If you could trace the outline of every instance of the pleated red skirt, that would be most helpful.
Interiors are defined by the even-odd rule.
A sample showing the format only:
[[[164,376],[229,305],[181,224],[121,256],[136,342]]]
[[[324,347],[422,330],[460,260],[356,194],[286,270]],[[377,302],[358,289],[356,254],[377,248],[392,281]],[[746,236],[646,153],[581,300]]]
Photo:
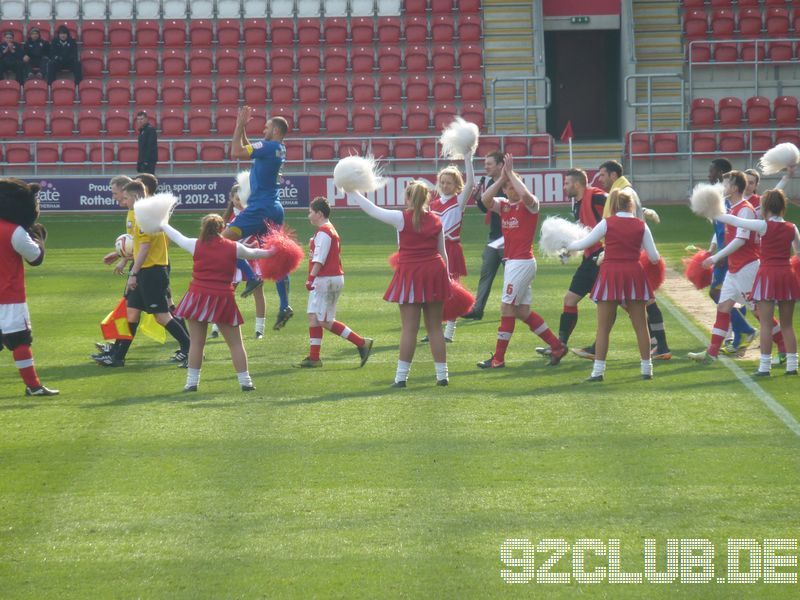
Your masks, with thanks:
[[[384,300],[401,304],[414,303],[445,302],[450,293],[450,282],[446,266],[442,257],[437,254],[435,258],[422,262],[400,263],[396,267],[394,275],[384,296]]]
[[[653,293],[641,265],[637,262],[602,263],[591,296],[593,301],[611,301],[624,302],[634,300],[649,300],[653,298]]]
[[[454,278],[459,278],[467,275],[467,272],[465,258],[461,243],[457,240],[445,240],[445,247],[448,259],[449,274]]]
[[[766,300],[775,301],[781,301],[800,300],[800,282],[789,265],[783,266],[775,266],[761,265],[757,273],[751,293],[751,300],[756,301]]]
[[[200,322],[228,324],[226,325],[237,326],[243,323],[243,319],[236,303],[233,290],[228,291],[214,290],[198,286],[190,285],[189,289],[180,302],[175,311],[176,316]]]

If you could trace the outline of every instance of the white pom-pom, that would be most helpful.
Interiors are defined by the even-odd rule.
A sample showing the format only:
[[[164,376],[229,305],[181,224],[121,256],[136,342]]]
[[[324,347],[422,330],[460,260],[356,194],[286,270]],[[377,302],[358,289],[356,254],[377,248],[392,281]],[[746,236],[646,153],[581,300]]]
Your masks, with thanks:
[[[134,210],[137,224],[143,233],[150,235],[160,231],[163,224],[167,223],[170,215],[172,211],[178,202],[178,198],[170,193],[160,193],[153,196],[137,200],[134,205]]]
[[[643,208],[643,215],[645,219],[651,221],[656,224],[660,224],[660,216],[655,210],[647,208]]]
[[[561,217],[552,216],[545,219],[541,228],[539,244],[539,250],[546,255],[553,257],[563,257],[564,249],[571,243],[581,239],[589,233],[590,229],[580,224],[569,221]]]
[[[463,159],[467,153],[474,153],[477,148],[479,137],[479,130],[477,125],[466,121],[460,117],[456,117],[453,122],[444,129],[439,141],[441,148],[441,156],[448,159]]]
[[[800,150],[793,144],[788,142],[779,144],[767,151],[759,161],[759,168],[764,175],[769,175],[777,173],[784,169],[798,165],[800,162]]]
[[[698,215],[713,220],[716,216],[725,212],[722,184],[714,184],[700,183],[695,186],[690,199],[690,206],[692,211]]]
[[[247,205],[251,191],[250,186],[250,170],[246,170],[238,173],[236,179],[239,188],[238,195],[240,202],[244,209]]]
[[[336,187],[346,192],[360,192],[365,193],[372,192],[385,186],[387,181],[382,175],[382,167],[371,154],[365,157],[355,156],[349,156],[339,160],[333,171],[333,176]]]

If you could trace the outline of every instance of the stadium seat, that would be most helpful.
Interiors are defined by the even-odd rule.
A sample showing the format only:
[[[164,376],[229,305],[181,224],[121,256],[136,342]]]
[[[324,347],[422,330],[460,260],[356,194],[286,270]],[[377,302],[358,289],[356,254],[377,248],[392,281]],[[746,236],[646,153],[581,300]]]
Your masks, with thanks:
[[[110,163],[114,161],[114,153],[113,144],[90,143],[89,146],[88,160],[93,163],[97,164]]]
[[[706,2],[704,0],[682,0],[681,4],[685,8],[702,8]],[[732,8],[732,0],[710,0],[710,6],[713,8]]]
[[[433,116],[434,122],[434,129],[441,131],[455,119],[457,112],[455,105],[447,103],[437,103],[434,108],[434,112]],[[465,117],[465,120],[470,120]]]
[[[379,109],[378,120],[381,133],[385,135],[394,134],[400,134],[403,124],[403,114],[402,107],[398,104],[382,104]]]
[[[301,18],[319,17],[321,12],[321,5],[320,0],[296,0],[296,4],[297,16]]]
[[[420,142],[419,156],[426,159],[435,159],[438,157],[439,153],[437,145],[437,141],[434,139],[428,139],[422,138]]]
[[[455,100],[456,94],[456,78],[449,74],[442,73],[434,76],[432,91],[432,94],[435,101],[440,102],[451,102]]]
[[[119,163],[126,164],[136,164],[138,157],[138,146],[134,143],[119,143],[117,146],[116,156]]]
[[[349,156],[363,156],[363,145],[360,139],[346,138],[341,138],[338,143],[338,149],[337,154],[339,158],[345,158]]]
[[[302,45],[310,45],[319,46],[321,37],[320,22],[319,18],[302,18],[298,20],[297,27],[297,31],[298,43]]]
[[[2,7],[2,17],[5,19],[24,19],[26,15],[26,4],[25,0],[4,0]]]
[[[378,69],[382,74],[399,73],[402,63],[401,52],[399,47],[395,46],[384,46],[382,45],[378,47]]]
[[[263,76],[267,71],[267,58],[266,51],[261,48],[248,48],[244,50],[242,60],[243,70],[246,75]],[[286,53],[285,49],[280,49],[281,56]],[[279,73],[274,68],[272,73]]]
[[[300,75],[318,74],[321,69],[321,60],[320,49],[316,46],[304,46],[299,49],[297,60],[298,68]]]
[[[73,143],[66,143],[62,145],[62,153],[61,158],[64,163],[72,164],[83,163],[87,162],[87,150],[85,144]]]
[[[775,144],[790,143],[796,146],[800,145],[800,132],[793,130],[782,130],[777,132],[776,133],[775,140]]]
[[[158,21],[148,20],[136,21],[135,34],[136,46],[138,49],[145,48],[157,48],[161,40],[159,25]]]
[[[83,79],[78,87],[81,106],[98,106],[102,103],[103,97],[103,88],[101,80],[97,79]]]
[[[427,104],[410,104],[407,106],[406,119],[406,125],[409,132],[411,133],[428,132],[430,125],[430,113]]]
[[[191,0],[189,3],[189,15],[191,19],[191,22],[213,18],[214,14],[214,8],[215,0]]]
[[[183,106],[186,100],[186,87],[184,79],[180,78],[170,78],[162,81],[161,96],[163,104],[169,106]]]
[[[294,4],[293,0],[244,0],[245,4],[245,16],[256,16],[266,14],[268,4],[269,5],[272,18],[292,18],[294,11]]]
[[[407,72],[426,72],[428,65],[428,51],[426,46],[422,45],[414,45],[410,46],[406,46],[405,57],[405,63]]]
[[[5,138],[16,138],[19,128],[19,115],[16,109],[0,109],[0,137]]]
[[[714,153],[717,147],[716,138],[715,134],[711,133],[691,133],[691,139],[692,151],[696,154],[710,154]]]
[[[425,16],[420,16],[414,15],[406,17],[403,24],[404,28],[405,38],[407,44],[423,44],[426,42],[428,31],[427,21]]]
[[[211,135],[212,123],[212,110],[210,106],[192,106],[189,111],[188,118],[188,130],[190,135],[200,137],[207,137]]]
[[[147,77],[156,75],[158,71],[158,55],[156,50],[151,48],[140,48],[136,50],[134,57],[134,70],[137,77],[142,76]]]
[[[130,49],[132,45],[133,40],[132,21],[128,20],[115,20],[108,23],[108,40],[111,48],[126,49]]]
[[[756,60],[761,61],[765,59],[766,55],[766,44],[762,41],[753,41],[749,42],[743,42],[741,45],[741,61],[752,62]]]
[[[98,109],[85,108],[80,110],[77,120],[78,136],[86,138],[99,138],[103,127],[102,116]]]
[[[625,138],[626,153],[630,153],[632,160],[643,160],[648,159],[651,152],[650,134],[639,132],[633,132],[628,135]]]
[[[374,53],[373,46],[360,46],[352,47],[350,53],[351,67],[352,73],[372,73],[374,66]]]
[[[127,77],[131,70],[131,54],[130,50],[117,48],[109,51],[107,59],[107,69],[109,76],[116,77]]]
[[[137,19],[159,19],[161,16],[161,0],[136,0],[135,4],[136,6],[136,13]]]
[[[6,79],[4,80],[0,80],[0,106],[5,107],[13,107],[19,103],[21,96],[21,86],[15,79]]]
[[[31,148],[29,144],[9,144],[6,148],[6,162],[13,164],[18,164],[31,163]]]
[[[726,97],[719,100],[718,105],[717,112],[720,124],[724,126],[737,127],[741,126],[743,111],[743,103],[739,98],[731,97]]]
[[[458,39],[462,42],[470,42],[479,43],[482,36],[482,32],[481,19],[479,15],[467,14],[460,14],[458,21]]]
[[[107,135],[115,137],[120,136],[128,136],[131,129],[131,121],[128,109],[118,108],[113,108],[106,111],[105,124]]]
[[[787,37],[790,25],[789,16],[789,11],[784,7],[773,6],[766,9],[765,20],[765,26],[767,34],[774,37]]]
[[[739,28],[739,32],[742,37],[757,37],[761,34],[762,26],[762,15],[759,8],[740,8],[738,13],[739,17],[738,22]]]
[[[263,132],[266,122],[266,115],[259,112],[255,112],[252,118],[247,124],[245,129],[248,136],[255,137],[259,139],[263,138]],[[274,111],[275,107],[270,107]]]
[[[464,119],[478,126],[479,129],[483,129],[485,124],[485,114],[484,105],[481,103],[464,103],[462,106],[461,115]]]
[[[161,133],[165,136],[177,136],[182,135],[185,128],[185,117],[183,108],[173,107],[163,108],[160,114],[160,127]]]
[[[162,55],[162,70],[164,75],[173,77],[178,76],[183,76],[186,71],[186,56],[183,49],[171,48],[169,49],[165,49]]]
[[[735,25],[733,9],[716,9],[712,12],[710,21],[712,37],[720,39],[730,39],[733,35]]]
[[[347,22],[346,18],[328,18],[323,21],[323,35],[326,45],[344,45],[347,41]]]
[[[779,41],[777,42],[769,42],[767,49],[767,57],[772,61],[791,61],[793,54],[792,42],[788,41]]]
[[[452,45],[434,45],[432,49],[432,66],[435,73],[451,73],[455,68],[455,52]]]
[[[25,106],[45,106],[48,99],[48,87],[46,81],[42,79],[28,79],[24,84],[23,88],[24,94],[24,102]]]
[[[797,97],[791,96],[780,96],[775,99],[773,112],[775,120],[777,126],[795,127],[798,119],[798,101]]]
[[[378,87],[378,93],[381,101],[385,103],[392,103],[401,102],[403,94],[402,79],[396,75],[383,75],[380,79]]]
[[[373,106],[370,104],[358,104],[353,107],[352,122],[353,132],[363,134],[372,134],[375,130],[375,112]]]
[[[217,0],[217,17],[223,19],[235,19],[241,17],[241,4],[240,0]]]
[[[388,158],[390,155],[390,143],[388,139],[368,138],[368,146],[367,151],[375,157],[379,159],[384,158]]]
[[[216,83],[216,97],[218,105],[238,105],[240,102],[240,88],[238,78],[217,78]]]
[[[208,19],[193,19],[189,21],[189,39],[192,47],[211,47],[214,39],[213,28],[213,22]],[[194,0],[190,4],[194,6]]]
[[[321,92],[320,81],[318,77],[304,77],[297,82],[297,91],[298,99],[301,104],[319,104],[321,100]]]
[[[766,97],[756,96],[747,99],[745,103],[745,108],[747,117],[747,121],[750,126],[759,126],[768,124],[771,116],[770,111],[770,102]]]
[[[396,139],[393,144],[392,151],[392,156],[396,159],[403,160],[414,159],[418,159],[418,152],[416,140],[412,139]]]
[[[323,85],[323,94],[327,103],[345,103],[348,97],[348,85],[346,77],[336,76],[330,76],[325,78]]]
[[[217,21],[217,41],[219,46],[230,47],[238,47],[241,35],[241,26],[239,21],[234,19],[221,19]],[[262,20],[245,21],[244,27],[245,31],[245,46],[253,45],[266,46],[266,23]],[[250,36],[252,41],[248,41],[247,30],[250,25]]]
[[[374,37],[374,20],[370,17],[359,17],[355,18],[351,18],[350,25],[350,33],[352,44],[372,44]]]
[[[657,154],[667,155],[667,157],[673,157],[678,151],[678,143],[677,134],[669,133],[655,133],[653,136],[653,152]]]
[[[483,98],[483,80],[480,76],[469,73],[462,75],[460,82],[460,95],[463,101],[481,101]]]
[[[44,109],[38,108],[26,108],[22,115],[21,121],[23,134],[27,137],[34,138],[39,137],[43,137],[47,128],[47,113]]]
[[[286,161],[302,161],[304,158],[304,142],[296,140],[285,140],[284,144],[286,148]]]
[[[326,73],[331,74],[342,74],[346,72],[347,68],[347,60],[348,54],[346,48],[339,46],[332,46],[330,47],[326,47],[324,53],[324,68]]]
[[[550,163],[553,157],[553,138],[548,134],[544,134],[540,135],[531,136],[531,155],[533,158],[534,162]]]
[[[714,60],[717,62],[735,62],[738,58],[738,48],[736,43],[718,43],[713,45],[714,51]],[[696,43],[692,47],[695,51],[693,58],[693,62],[708,62],[711,58],[706,54],[698,54],[704,52],[708,53],[708,45],[704,44],[700,45]]]
[[[36,162],[40,164],[54,164],[60,161],[58,148],[58,144],[52,143],[40,142],[35,145],[35,150]]]
[[[52,0],[27,0],[27,7],[28,17],[32,19],[53,19],[53,4]]]
[[[321,132],[322,119],[320,110],[318,106],[302,106],[298,112],[297,121],[297,125],[299,132],[303,135],[317,135]]]
[[[501,138],[500,136],[486,136],[482,135],[479,139],[479,143],[476,152],[476,156],[480,157],[484,157],[489,153],[495,151],[501,151],[502,147]],[[523,154],[514,154],[514,156],[523,156],[527,155],[527,151]]]
[[[104,46],[106,34],[105,32],[106,28],[104,21],[94,20],[83,20],[81,27],[81,41],[84,48],[101,48]]]
[[[401,21],[395,17],[382,17],[378,19],[377,32],[378,41],[382,44],[396,44],[400,43],[401,37]]]
[[[233,133],[238,116],[238,108],[234,106],[217,107],[215,123],[218,134],[227,136]]]
[[[430,5],[431,11],[433,15],[448,15],[452,13],[453,9],[453,4],[452,0],[431,0]],[[460,6],[457,6],[459,9],[460,11]]]
[[[427,75],[423,74],[417,74],[413,75],[409,75],[405,82],[405,97],[410,102],[427,102],[430,95],[430,84]]]
[[[156,106],[158,102],[158,83],[156,79],[141,78],[141,79],[136,78],[134,82],[133,100],[137,108],[142,107],[144,108]],[[121,106],[127,106],[127,103],[117,102]],[[120,89],[120,100],[124,90]]]
[[[348,110],[346,105],[329,105],[325,110],[325,128],[328,135],[334,134],[347,133],[349,124]]]
[[[292,19],[286,19],[274,18],[270,20],[270,38],[272,46],[278,46],[291,47],[294,43],[294,25]]]
[[[207,162],[217,162],[223,164],[226,160],[226,154],[224,142],[205,142],[201,144],[200,155],[200,160]]]
[[[230,48],[218,48],[216,55],[216,70],[218,76],[237,76],[240,70],[240,55],[238,49]]]
[[[273,77],[270,82],[269,86],[270,92],[270,96],[272,103],[284,105],[292,104],[294,100],[294,85],[291,77]]]
[[[211,50],[206,48],[191,48],[188,61],[189,63],[189,69],[192,77],[204,76],[208,76],[212,74],[214,70],[213,54]]]
[[[371,75],[358,75],[353,77],[351,84],[351,93],[354,102],[363,103],[375,101],[375,81]]]
[[[162,0],[162,15],[164,19],[172,19],[185,18],[187,14],[187,3],[183,0]],[[194,0],[193,1],[188,4],[192,4]]]
[[[719,142],[719,151],[726,153],[736,153],[744,151],[745,147],[745,134],[741,132],[728,132],[724,131],[720,133]]]
[[[71,106],[75,100],[75,85],[73,80],[55,80],[51,87],[51,100],[54,106]]]
[[[708,18],[704,10],[700,9],[693,9],[685,12],[683,18],[683,29],[684,37],[688,40],[703,39],[706,37],[708,29]]]
[[[377,9],[376,13],[379,17],[383,16],[400,15],[402,8],[402,0],[379,0],[375,5]],[[372,3],[368,0],[351,0],[351,5],[354,11],[361,11],[360,5],[363,5],[368,14],[372,12]]]
[[[434,43],[452,43],[454,35],[454,21],[452,16],[448,15],[439,15],[432,18],[431,27],[431,36]],[[468,37],[472,35],[468,30]]]
[[[53,22],[49,19],[28,19],[26,28],[28,32],[34,27],[39,29],[41,38],[47,41],[52,41],[53,37]],[[59,25],[64,24],[68,29],[73,39],[78,39],[77,25],[77,21],[64,21],[59,23]]]
[[[344,17],[347,15],[348,5],[349,4],[348,0],[323,0],[322,2],[324,9],[324,14],[328,17]]]
[[[507,136],[504,141],[503,151],[512,155],[512,156],[531,156],[530,144],[530,140],[528,137],[520,136]]]
[[[267,104],[267,82],[265,77],[246,77],[243,84],[244,101],[246,105],[255,106]]]
[[[309,143],[309,156],[311,160],[330,161],[334,159],[335,153],[334,142],[326,140],[315,140]]]
[[[759,131],[751,131],[751,142],[750,147],[753,152],[765,152],[774,146],[773,132],[769,131]]]
[[[458,56],[459,66],[462,72],[468,72],[481,71],[482,67],[482,50],[480,45],[476,44],[462,44],[460,47]]]
[[[211,78],[197,78],[192,80],[188,88],[189,94],[189,103],[193,106],[207,106],[212,104],[214,100],[213,84]]]
[[[425,15],[427,8],[427,4],[426,0],[405,0],[404,5],[405,12],[408,14],[416,14]]]
[[[185,21],[177,20],[165,20],[163,23],[163,30],[162,34],[164,46],[168,48],[182,48],[185,46],[187,39],[187,29]]]
[[[280,47],[271,49],[270,56],[270,69],[273,74],[279,74],[288,75],[292,73],[293,67],[293,51],[290,49]],[[254,71],[249,59],[251,53],[257,49],[248,49],[245,58],[245,71],[249,74],[263,73],[267,69],[257,69]]]
[[[693,127],[707,127],[713,125],[715,116],[714,100],[707,98],[696,98],[691,102],[690,115],[690,122]]]

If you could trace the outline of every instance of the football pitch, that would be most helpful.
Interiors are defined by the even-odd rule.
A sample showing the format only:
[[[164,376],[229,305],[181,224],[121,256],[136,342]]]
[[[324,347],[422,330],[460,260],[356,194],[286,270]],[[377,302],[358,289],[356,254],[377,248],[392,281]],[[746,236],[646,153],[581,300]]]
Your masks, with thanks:
[[[102,368],[89,359],[101,320],[117,303],[125,282],[100,261],[123,228],[124,214],[43,216],[49,235],[44,265],[26,271],[36,365],[43,383],[61,390],[60,397],[28,399],[8,351],[0,352],[0,598],[578,598],[797,598],[800,497],[800,445],[798,380],[775,368],[772,377],[748,389],[724,363],[702,368],[689,362],[685,353],[704,347],[681,319],[663,308],[673,360],[655,363],[655,380],[641,381],[633,332],[624,314],[616,321],[604,384],[586,384],[592,363],[570,355],[555,369],[533,351],[542,342],[518,322],[502,369],[488,372],[475,368],[495,347],[502,275],[498,275],[483,321],[459,321],[454,343],[447,346],[451,386],[437,387],[428,346],[419,344],[406,390],[390,389],[398,354],[399,312],[381,299],[391,276],[387,258],[395,249],[394,231],[356,211],[339,211],[331,217],[341,236],[346,284],[336,318],[376,342],[369,363],[359,370],[356,348],[326,331],[322,347],[323,369],[303,370],[292,367],[309,352],[304,264],[292,278],[291,301],[296,315],[281,332],[271,330],[278,300],[272,284],[266,284],[267,330],[264,340],[254,340],[252,299],[238,301],[246,320],[242,328],[256,392],[241,393],[223,340],[209,340],[198,394],[183,394],[186,372],[167,361],[177,345],[136,338],[123,369]],[[659,207],[663,223],[652,227],[659,250],[677,268],[688,244],[706,245],[712,228],[683,207]],[[533,305],[556,331],[564,294],[576,265],[540,258]],[[486,231],[482,215],[470,207],[463,225],[468,287],[475,292]],[[172,245],[172,290],[178,299],[188,286],[192,257]],[[585,346],[594,339],[595,308],[585,299],[571,345]],[[313,229],[302,212],[289,213],[288,221],[305,247]],[[200,215],[176,214],[171,223],[187,235],[196,236]],[[746,374],[757,368],[753,360],[736,362]],[[707,335],[709,323],[694,323]]]

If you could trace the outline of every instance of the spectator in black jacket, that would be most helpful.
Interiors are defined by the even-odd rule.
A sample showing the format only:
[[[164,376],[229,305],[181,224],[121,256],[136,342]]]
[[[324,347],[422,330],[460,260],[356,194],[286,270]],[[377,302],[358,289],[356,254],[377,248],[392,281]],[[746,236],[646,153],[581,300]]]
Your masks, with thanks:
[[[0,45],[0,77],[4,77],[6,72],[10,71],[14,73],[17,80],[21,85],[24,82],[23,75],[23,64],[22,60],[23,52],[21,44],[14,41],[14,35],[13,31],[7,31],[4,36],[4,40]]]
[[[138,130],[138,147],[137,170],[140,173],[144,173],[155,174],[155,169],[157,161],[157,133],[154,127],[149,124],[147,113],[144,111],[139,111],[136,116],[136,126]]]
[[[48,73],[47,80],[50,85],[56,78],[57,72],[66,70],[73,72],[75,84],[78,85],[82,79],[82,71],[78,53],[77,42],[72,37],[66,25],[60,25],[57,30],[57,37],[50,45],[50,51],[48,65]]]
[[[39,28],[33,27],[29,32],[28,37],[24,45],[24,54],[23,58],[25,79],[29,79],[31,75],[35,73],[42,77],[46,76],[47,70],[47,66],[50,49],[50,45],[48,41],[42,39]]]

